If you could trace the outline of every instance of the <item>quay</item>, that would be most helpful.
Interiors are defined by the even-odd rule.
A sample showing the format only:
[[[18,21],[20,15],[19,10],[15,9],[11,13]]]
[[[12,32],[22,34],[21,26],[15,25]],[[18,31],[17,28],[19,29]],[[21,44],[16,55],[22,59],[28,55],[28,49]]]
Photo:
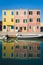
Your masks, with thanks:
[[[16,37],[17,33],[19,35],[42,35],[43,37],[43,32],[29,32],[31,33],[27,32],[16,32],[18,33],[12,32],[0,32],[0,36],[10,35],[8,36],[12,37]]]

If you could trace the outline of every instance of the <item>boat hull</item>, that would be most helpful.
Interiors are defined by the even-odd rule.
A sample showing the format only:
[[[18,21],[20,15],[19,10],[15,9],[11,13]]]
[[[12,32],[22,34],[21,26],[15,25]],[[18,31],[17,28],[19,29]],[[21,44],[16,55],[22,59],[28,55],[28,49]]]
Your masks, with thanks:
[[[33,40],[37,39],[40,40],[38,39],[43,39],[43,36],[40,36],[36,37],[17,37],[19,41],[20,40],[30,40],[28,39],[32,40],[33,38]]]

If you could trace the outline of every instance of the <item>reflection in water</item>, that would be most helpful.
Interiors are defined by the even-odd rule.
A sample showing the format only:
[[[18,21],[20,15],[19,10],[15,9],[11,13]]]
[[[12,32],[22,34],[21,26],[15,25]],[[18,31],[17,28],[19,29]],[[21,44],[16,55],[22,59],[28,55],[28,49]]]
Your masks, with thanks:
[[[40,53],[41,55],[40,48],[40,42],[38,41],[31,41],[25,40],[27,41],[23,40],[16,40],[13,42],[8,42],[2,41],[2,44],[0,41],[0,48],[1,54],[0,52],[0,57],[5,58],[10,58],[23,59],[31,59],[36,58],[40,59]]]

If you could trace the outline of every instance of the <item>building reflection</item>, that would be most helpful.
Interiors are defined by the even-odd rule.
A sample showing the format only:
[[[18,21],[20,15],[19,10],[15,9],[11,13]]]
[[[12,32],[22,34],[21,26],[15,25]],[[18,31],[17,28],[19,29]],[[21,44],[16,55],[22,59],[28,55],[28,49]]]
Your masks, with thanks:
[[[14,42],[10,43],[12,42],[8,43],[4,42],[2,44],[2,58],[11,58],[24,59],[29,59],[36,58],[40,58],[41,51],[40,50],[40,42],[34,41],[29,41],[19,40]]]

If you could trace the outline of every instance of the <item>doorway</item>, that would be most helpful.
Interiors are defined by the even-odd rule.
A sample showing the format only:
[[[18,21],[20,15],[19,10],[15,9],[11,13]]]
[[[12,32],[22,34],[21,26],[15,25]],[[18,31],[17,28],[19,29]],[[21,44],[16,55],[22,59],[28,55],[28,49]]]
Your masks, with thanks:
[[[7,26],[7,32],[11,31],[10,30],[10,26]]]
[[[20,27],[20,32],[22,32],[22,27]]]
[[[43,32],[43,27],[41,27],[40,30],[40,32]]]

